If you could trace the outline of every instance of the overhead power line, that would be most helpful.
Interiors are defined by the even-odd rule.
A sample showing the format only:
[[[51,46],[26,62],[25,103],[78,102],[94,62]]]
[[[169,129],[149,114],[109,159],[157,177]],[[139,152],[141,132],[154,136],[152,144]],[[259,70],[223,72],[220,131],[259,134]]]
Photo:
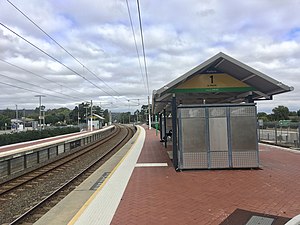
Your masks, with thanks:
[[[128,0],[126,0],[127,7],[130,23],[133,36],[135,45],[135,47],[138,58],[141,74],[142,79],[145,89],[147,88],[145,83],[145,79],[144,79],[142,67],[139,53],[138,49],[137,44],[136,38],[133,26],[131,14],[129,5]]]
[[[60,64],[75,74],[79,76],[86,81],[98,89],[105,93],[109,96],[114,97],[112,98],[118,99],[116,98],[101,88],[91,81],[68,66],[48,53],[37,46],[22,36],[5,25],[1,22],[0,23],[1,27],[2,26],[20,38],[29,44],[43,53],[53,60]]]
[[[78,93],[81,95],[82,95],[82,92],[79,92],[79,91],[64,85],[57,82],[44,77],[40,75],[26,69],[9,62],[0,58],[0,62],[1,61],[9,65],[14,67],[31,74],[47,81],[58,85],[61,87],[63,87]]]
[[[36,23],[31,19],[24,13],[15,5],[10,1],[8,0],[6,1],[10,4],[19,12],[33,24],[43,33],[49,38],[62,49],[70,56],[76,61],[84,68],[90,73],[103,83],[104,85],[110,89],[115,93],[120,96],[122,96],[120,93],[115,90],[110,86],[102,79],[81,62],[74,56],[65,48],[60,44],[53,38],[44,30]],[[114,97],[113,96],[104,91],[107,94],[112,97]],[[103,91],[102,88],[101,90]]]
[[[7,83],[0,81],[0,85],[1,84],[12,87],[19,89],[28,91],[33,93],[42,94],[46,94],[41,92],[40,92],[29,89],[15,85]],[[64,99],[66,98],[60,97],[55,95],[47,94],[47,96],[55,97],[56,98]]]
[[[140,30],[142,45],[143,54],[144,64],[146,79],[147,85],[148,99],[150,94],[149,83],[147,67],[145,51],[144,41],[142,25],[141,14],[139,0],[137,0],[138,12],[139,20]]]
[[[16,81],[22,83],[36,87],[52,92],[58,93],[58,94],[66,96],[69,98],[76,99],[74,100],[78,100],[80,99],[75,97],[62,93],[61,93],[57,91],[52,90],[38,85],[34,84],[24,81],[14,78],[7,76],[3,74],[0,74],[0,76]],[[66,99],[67,98],[59,97],[60,98]],[[59,96],[54,96],[57,97]],[[49,95],[48,93],[47,95]]]
[[[149,83],[147,67],[145,51],[144,41],[142,25],[141,14],[139,0],[137,0],[138,11],[139,19],[140,29],[142,44],[143,55],[144,61],[145,72],[147,84],[148,98],[148,113],[149,129],[151,129],[151,117],[150,100],[150,92]]]

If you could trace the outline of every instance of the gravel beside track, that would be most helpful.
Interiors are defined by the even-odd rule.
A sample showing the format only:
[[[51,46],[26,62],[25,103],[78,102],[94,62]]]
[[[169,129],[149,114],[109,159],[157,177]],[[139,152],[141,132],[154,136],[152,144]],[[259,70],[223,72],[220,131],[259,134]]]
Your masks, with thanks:
[[[37,178],[32,180],[17,188],[0,196],[0,224],[8,224],[10,223],[23,214],[46,197],[66,183],[68,181],[75,177],[89,165],[93,163],[97,159],[102,158],[109,151],[127,135],[128,130],[122,127],[118,135],[93,150],[86,153],[80,157],[68,162],[56,169],[42,175]],[[56,203],[70,192],[70,191],[76,187],[73,184],[73,188],[68,188],[60,193],[58,198],[54,202]],[[43,214],[54,205],[53,202],[46,207],[37,215]],[[38,219],[36,214],[30,219],[30,223]],[[90,175],[91,171],[87,174]],[[133,135],[133,131],[131,135]]]

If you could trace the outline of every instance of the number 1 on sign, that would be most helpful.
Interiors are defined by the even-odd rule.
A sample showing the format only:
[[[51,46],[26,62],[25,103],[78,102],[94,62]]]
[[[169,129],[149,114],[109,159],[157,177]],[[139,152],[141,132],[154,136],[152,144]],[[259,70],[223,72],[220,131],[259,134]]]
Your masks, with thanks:
[[[214,83],[214,79],[212,74],[210,77],[211,83],[212,85]]]

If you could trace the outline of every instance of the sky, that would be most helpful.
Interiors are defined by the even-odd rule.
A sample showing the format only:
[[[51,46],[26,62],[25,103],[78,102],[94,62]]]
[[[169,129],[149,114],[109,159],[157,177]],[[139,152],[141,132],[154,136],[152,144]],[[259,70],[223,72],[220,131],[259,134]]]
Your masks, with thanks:
[[[128,0],[139,57],[137,53],[127,7],[126,0],[63,0],[25,0],[1,0],[0,5],[0,109],[10,108],[31,109],[39,106],[39,95],[43,95],[42,102],[46,109],[64,107],[72,109],[79,103],[92,100],[94,104],[115,112],[134,111],[147,103],[148,94],[152,95],[152,91],[158,89],[218,53],[222,52],[287,85],[294,87],[294,91],[274,96],[273,101],[262,101],[258,103],[258,111],[271,112],[273,108],[279,105],[287,106],[292,111],[300,110],[300,75],[298,70],[300,63],[300,0],[254,0],[248,1],[224,0],[144,0],[140,0],[140,5],[147,70],[147,77],[145,72],[136,0]],[[12,5],[13,4],[48,34],[56,43],[42,32]],[[25,39],[38,48],[35,48],[23,39]]]

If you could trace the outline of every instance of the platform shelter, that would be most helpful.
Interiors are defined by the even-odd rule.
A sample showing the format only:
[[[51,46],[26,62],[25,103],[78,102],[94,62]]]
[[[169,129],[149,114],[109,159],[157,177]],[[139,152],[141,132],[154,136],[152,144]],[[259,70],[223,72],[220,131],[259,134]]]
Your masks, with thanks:
[[[250,168],[259,167],[259,161],[257,131],[257,118],[256,101],[267,100],[272,100],[274,95],[286,92],[292,91],[293,87],[288,86],[260,72],[221,52],[169,83],[158,90],[153,91],[153,113],[158,115],[161,132],[160,131],[161,139],[166,146],[171,136],[173,151],[173,162],[175,169],[206,169],[229,168]]]

